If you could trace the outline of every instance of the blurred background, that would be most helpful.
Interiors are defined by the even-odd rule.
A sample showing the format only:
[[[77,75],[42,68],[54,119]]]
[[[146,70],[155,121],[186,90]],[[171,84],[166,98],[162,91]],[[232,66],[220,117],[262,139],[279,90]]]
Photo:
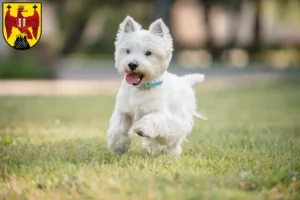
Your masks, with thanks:
[[[170,70],[176,73],[185,73],[191,71],[201,71],[209,75],[239,74],[285,73],[295,74],[300,68],[300,1],[296,0],[165,0],[117,0],[103,1],[91,0],[87,1],[81,0],[42,0],[42,34],[41,39],[35,47],[26,51],[18,51],[8,46],[1,36],[0,41],[0,79],[48,79],[71,80],[110,80],[114,78],[120,78],[114,67],[114,42],[119,23],[128,15],[133,16],[146,30],[154,19],[162,18],[169,27],[174,39],[174,54],[171,65]]]

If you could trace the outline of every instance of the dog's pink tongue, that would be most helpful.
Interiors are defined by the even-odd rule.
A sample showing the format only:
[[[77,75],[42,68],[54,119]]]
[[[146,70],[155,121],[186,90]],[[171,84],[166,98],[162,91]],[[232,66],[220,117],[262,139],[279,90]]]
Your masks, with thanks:
[[[131,84],[138,83],[139,79],[139,75],[137,74],[131,73],[133,74],[126,74],[125,79],[128,84]]]

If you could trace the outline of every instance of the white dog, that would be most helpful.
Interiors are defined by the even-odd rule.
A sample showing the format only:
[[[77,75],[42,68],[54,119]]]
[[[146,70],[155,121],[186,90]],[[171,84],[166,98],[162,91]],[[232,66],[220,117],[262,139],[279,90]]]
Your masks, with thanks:
[[[166,71],[171,60],[173,48],[172,38],[167,27],[161,19],[157,20],[150,25],[149,30],[143,30],[139,24],[132,18],[128,16],[120,25],[115,44],[115,66],[121,74],[125,75],[117,96],[115,108],[111,118],[109,128],[107,132],[108,146],[118,153],[124,153],[129,149],[130,143],[129,134],[136,134],[143,137],[142,145],[149,153],[153,154],[163,152],[171,153],[179,156],[181,153],[181,144],[187,134],[193,129],[193,115],[204,118],[196,112],[196,101],[194,92],[191,86],[198,82],[204,81],[204,75],[200,74],[192,74],[179,77]]]

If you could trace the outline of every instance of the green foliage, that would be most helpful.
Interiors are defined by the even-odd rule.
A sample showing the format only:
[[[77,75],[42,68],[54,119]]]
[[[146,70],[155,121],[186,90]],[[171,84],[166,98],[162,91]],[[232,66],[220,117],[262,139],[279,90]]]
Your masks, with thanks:
[[[183,144],[183,154],[180,159],[167,155],[150,156],[141,149],[139,136],[133,136],[132,146],[129,153],[121,156],[115,154],[107,149],[106,132],[116,96],[48,97],[0,97],[0,119],[1,141],[8,136],[9,145],[0,142],[0,197],[7,199],[223,199],[299,199],[300,157],[300,126],[299,122],[300,106],[299,80],[290,80],[269,84],[253,84],[245,86],[233,86],[217,89],[207,84],[203,84],[198,91],[199,108],[208,117],[208,121],[196,119],[194,131],[186,138],[191,142]]]
[[[54,76],[51,72],[44,69],[37,65],[37,63],[32,60],[28,59],[0,59],[1,64],[0,69],[0,79],[24,79],[45,78],[51,78]]]

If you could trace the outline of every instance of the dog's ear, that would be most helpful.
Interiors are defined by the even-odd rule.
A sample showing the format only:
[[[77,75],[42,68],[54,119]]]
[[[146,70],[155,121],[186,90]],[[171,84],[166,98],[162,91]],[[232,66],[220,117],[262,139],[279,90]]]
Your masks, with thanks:
[[[120,25],[119,30],[126,33],[134,32],[140,30],[141,27],[140,26],[132,17],[129,16],[128,15]]]
[[[162,37],[166,35],[169,35],[169,30],[167,26],[165,24],[162,19],[159,19],[155,21],[150,25],[149,30],[150,32],[154,34]]]
[[[141,29],[141,27],[132,17],[128,16],[127,16],[120,25],[119,28],[118,32],[117,33],[116,42],[120,40],[124,34],[129,33],[131,33],[137,31]]]

